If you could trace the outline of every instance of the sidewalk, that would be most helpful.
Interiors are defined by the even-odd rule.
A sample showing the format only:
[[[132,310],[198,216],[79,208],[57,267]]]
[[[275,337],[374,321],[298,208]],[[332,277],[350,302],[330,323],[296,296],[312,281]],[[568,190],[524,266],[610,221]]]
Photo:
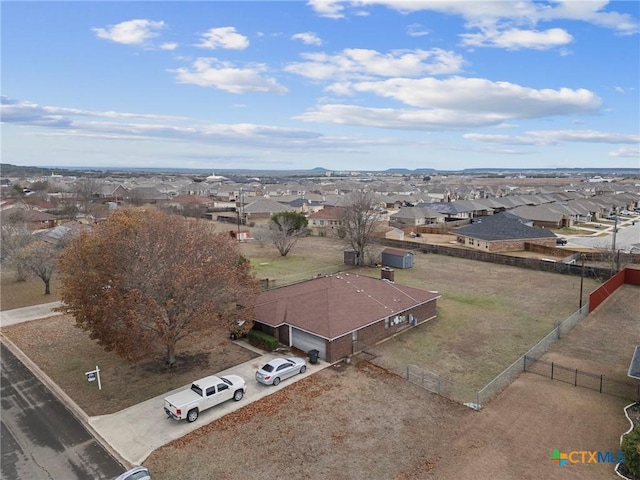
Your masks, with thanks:
[[[50,317],[51,316],[60,315],[60,313],[52,310],[61,305],[60,301],[53,302],[10,310],[0,312],[0,327],[3,327],[15,324],[38,319]]]

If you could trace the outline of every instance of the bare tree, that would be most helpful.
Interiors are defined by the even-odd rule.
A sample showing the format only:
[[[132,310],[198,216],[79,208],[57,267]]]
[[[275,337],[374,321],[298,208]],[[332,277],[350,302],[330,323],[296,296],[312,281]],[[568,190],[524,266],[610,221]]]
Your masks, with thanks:
[[[345,235],[345,241],[356,253],[355,265],[364,265],[366,255],[368,248],[371,243],[372,235],[380,218],[380,214],[378,206],[373,193],[369,191],[361,190],[350,193],[347,197],[342,214],[342,218]]]
[[[93,178],[82,178],[76,182],[75,187],[75,194],[81,209],[83,213],[88,213],[90,204],[92,202],[98,186],[97,180]]]
[[[27,279],[28,273],[27,266],[22,260],[20,254],[21,250],[29,244],[33,239],[26,225],[23,214],[21,210],[18,210],[9,214],[4,218],[0,231],[0,259],[4,265],[9,265],[16,269],[17,281],[23,281]]]
[[[29,271],[41,279],[45,285],[45,295],[51,294],[50,285],[51,278],[55,269],[57,260],[63,245],[61,242],[50,242],[43,239],[39,239],[30,243],[22,249],[19,254],[20,261],[24,264]]]
[[[308,221],[304,215],[296,212],[280,212],[272,216],[269,225],[272,241],[282,256],[286,256],[297,242],[299,238],[308,234],[307,229]]]

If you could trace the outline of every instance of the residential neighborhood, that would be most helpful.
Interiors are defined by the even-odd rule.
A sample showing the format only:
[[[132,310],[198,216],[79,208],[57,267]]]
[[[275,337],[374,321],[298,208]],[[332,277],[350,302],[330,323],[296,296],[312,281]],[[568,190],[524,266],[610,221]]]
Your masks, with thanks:
[[[392,375],[386,382],[418,386],[425,394],[452,401],[453,410],[420,399],[435,417],[448,416],[456,423],[475,410],[480,423],[511,389],[511,382],[532,382],[529,371],[543,375],[545,362],[556,361],[556,372],[576,364],[575,386],[582,384],[577,375],[610,375],[595,396],[609,393],[611,399],[639,400],[637,376],[630,373],[638,361],[637,296],[640,254],[640,180],[632,176],[612,177],[605,187],[585,176],[546,179],[504,176],[499,179],[464,175],[394,175],[366,172],[359,175],[249,178],[226,172],[222,175],[97,175],[8,175],[2,180],[3,290],[7,296],[15,277],[9,275],[22,246],[44,241],[52,258],[83,235],[98,231],[119,213],[133,209],[164,212],[224,235],[243,252],[262,288],[251,305],[252,316],[241,320],[250,330],[232,330],[232,336],[217,327],[206,335],[217,335],[227,361],[212,360],[217,347],[207,355],[209,362],[180,367],[203,346],[176,359],[180,374],[165,389],[155,384],[146,395],[118,399],[118,406],[101,410],[99,396],[88,411],[75,390],[89,386],[67,385],[54,370],[29,358],[30,347],[21,338],[31,329],[54,323],[66,331],[65,316],[52,310],[60,301],[29,307],[2,309],[2,341],[45,380],[125,469],[142,465],[156,478],[175,478],[156,454],[197,429],[286,400],[281,395],[299,390],[323,382],[356,382],[367,392],[367,382],[382,382],[377,371]],[[626,301],[628,315],[616,319],[630,343],[622,349],[605,347],[599,355],[612,356],[607,366],[553,352],[587,327],[611,307]],[[308,226],[286,257],[279,255],[269,239],[274,217],[287,212],[305,217]],[[192,403],[188,415],[170,402],[172,417],[189,419],[175,426],[161,421],[163,403],[185,397],[179,390],[191,378],[212,379],[211,400]],[[299,374],[282,383],[257,385],[253,377],[261,365],[296,357],[305,362]],[[350,242],[354,193],[368,192],[365,218],[371,228],[364,254],[357,253]],[[126,380],[111,367],[116,358],[104,357],[99,368],[106,390]],[[53,295],[60,293],[54,263],[47,272],[27,279],[53,281]],[[231,401],[221,377],[247,383]],[[470,380],[466,369],[479,363],[489,376]],[[491,301],[497,295],[510,305],[507,313]],[[525,298],[529,283],[545,296]],[[496,329],[509,333],[489,341],[485,337]],[[493,368],[488,352],[500,352],[501,359]],[[136,374],[141,385],[152,379],[142,370]],[[553,340],[538,342],[540,334],[552,335]],[[464,302],[486,306],[468,310]],[[101,348],[87,338],[86,348]],[[523,361],[508,355],[513,347]],[[607,296],[617,296],[604,305],[598,306]],[[474,297],[475,290],[484,291],[483,299]],[[442,472],[459,471],[443,464]],[[81,395],[102,395],[96,389]],[[355,401],[362,409],[367,397]],[[611,435],[624,433],[614,426]],[[553,382],[543,388],[560,388]]]

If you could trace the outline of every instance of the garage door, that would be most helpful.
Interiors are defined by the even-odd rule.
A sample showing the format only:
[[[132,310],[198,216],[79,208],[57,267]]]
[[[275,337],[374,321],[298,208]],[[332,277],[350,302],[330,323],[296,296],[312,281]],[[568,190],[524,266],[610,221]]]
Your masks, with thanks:
[[[292,333],[291,340],[292,346],[297,348],[305,352],[309,352],[310,350],[315,349],[319,351],[319,358],[326,361],[326,344],[324,339],[298,329],[292,327]]]

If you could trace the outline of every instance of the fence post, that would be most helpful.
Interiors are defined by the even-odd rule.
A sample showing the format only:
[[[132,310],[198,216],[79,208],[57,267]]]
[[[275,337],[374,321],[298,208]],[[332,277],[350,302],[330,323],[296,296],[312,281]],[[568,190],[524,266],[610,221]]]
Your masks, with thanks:
[[[600,378],[600,386],[599,393],[602,393],[603,385],[603,376],[601,373]]]
[[[551,362],[551,378],[553,381],[554,377],[554,362]]]
[[[523,355],[523,371],[526,372],[526,355],[527,354]]]
[[[575,369],[574,386],[577,386],[577,379],[578,373],[578,369]]]
[[[407,365],[406,370],[406,377],[407,381],[410,381],[409,366],[410,365]]]
[[[438,395],[442,394],[441,393],[441,378],[438,374]]]

